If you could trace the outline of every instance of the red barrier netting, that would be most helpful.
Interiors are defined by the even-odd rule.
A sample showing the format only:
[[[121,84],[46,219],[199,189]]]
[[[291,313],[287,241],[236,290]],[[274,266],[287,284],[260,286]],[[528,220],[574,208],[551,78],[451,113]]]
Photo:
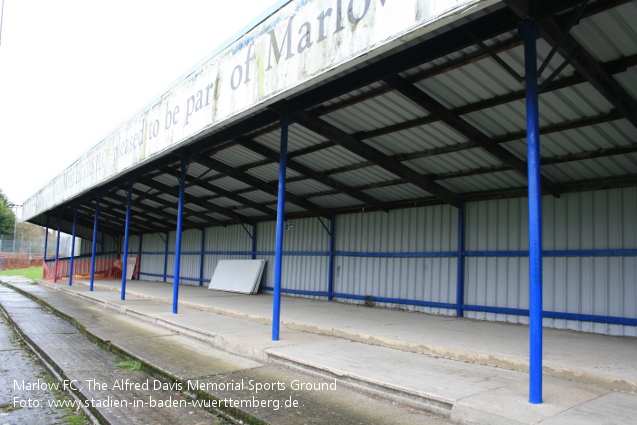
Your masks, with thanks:
[[[122,275],[122,260],[117,258],[96,258],[94,279],[121,279]],[[50,267],[43,261],[43,278],[46,280],[54,280],[54,276],[57,268],[57,279],[68,279],[70,272],[70,260],[58,261],[56,266],[55,261]],[[91,258],[74,259],[74,270],[73,279],[90,279],[91,263]],[[139,262],[137,256],[128,256],[127,267],[127,279],[131,279],[137,276],[139,272]]]

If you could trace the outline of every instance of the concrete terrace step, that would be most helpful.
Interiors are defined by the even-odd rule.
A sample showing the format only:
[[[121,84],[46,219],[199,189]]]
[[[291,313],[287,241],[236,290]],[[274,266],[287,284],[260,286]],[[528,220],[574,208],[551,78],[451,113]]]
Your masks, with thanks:
[[[285,393],[285,397],[297,397],[303,404],[298,413],[259,409],[246,412],[262,421],[275,424],[307,423],[300,413],[309,414],[313,423],[429,423],[448,420],[464,424],[572,424],[627,423],[637,415],[637,395],[612,392],[599,386],[546,377],[543,404],[533,406],[527,402],[527,373],[431,356],[319,334],[283,328],[280,341],[271,341],[269,325],[184,307],[174,316],[163,302],[128,295],[126,301],[120,301],[118,292],[98,290],[88,295],[86,288],[52,285],[57,291],[36,285],[13,286],[43,301],[53,309],[77,322],[98,339],[132,353],[145,353],[148,347],[153,352],[169,345],[165,354],[156,356],[138,355],[159,371],[166,370],[185,382],[195,380],[209,383],[285,379],[291,391],[291,382],[310,381],[335,384],[339,390],[318,392],[293,391]],[[294,320],[323,320],[323,324],[337,321],[350,330],[370,329],[382,335],[403,335],[403,328],[415,324],[444,342],[446,335],[440,329],[449,329],[453,337],[460,335],[459,331],[476,334],[464,337],[462,343],[479,344],[482,339],[492,346],[497,342],[519,337],[520,327],[415,314],[361,308],[302,300],[286,300],[286,310]],[[190,356],[182,368],[173,365],[184,359],[180,350],[194,340],[184,335],[174,334],[172,329],[207,336],[226,350],[243,350],[243,354],[268,361],[255,368],[241,368],[232,372],[202,376],[203,370],[193,369]],[[204,303],[214,302],[240,311],[264,316],[269,308],[268,297],[238,297],[195,288],[182,291],[183,298]],[[568,343],[559,349],[572,348],[570,335],[577,344],[581,340],[587,343],[604,341],[621,356],[634,347],[632,340],[599,338],[573,333],[559,333]],[[630,368],[634,355],[618,365],[608,362],[609,376],[634,373]],[[168,292],[168,285],[146,285],[142,282],[137,289],[150,290],[154,293]],[[413,415],[422,409],[431,410],[447,420]],[[215,396],[237,396],[237,391],[216,391]],[[142,338],[149,328],[158,334],[150,340]],[[245,388],[240,394],[243,398],[255,395]],[[105,310],[85,302],[93,298]],[[603,353],[607,360],[615,361],[607,348]],[[422,339],[422,331],[415,334],[413,330],[406,333]],[[78,292],[83,294],[82,298],[70,297]],[[201,376],[189,376],[191,369]],[[401,406],[416,407],[412,412]]]
[[[247,423],[265,423],[289,425],[310,423],[323,424],[356,424],[360,423],[379,424],[392,423],[445,425],[448,421],[426,414],[420,410],[415,411],[375,398],[368,397],[340,383],[335,391],[301,392],[295,390],[291,382],[308,382],[319,385],[330,385],[331,381],[260,362],[214,349],[185,335],[176,334],[165,326],[157,326],[152,318],[140,321],[133,316],[120,314],[116,300],[103,300],[97,306],[93,304],[86,306],[86,297],[69,298],[67,291],[54,291],[36,286],[11,285],[17,290],[37,299],[56,313],[69,319],[94,341],[126,356],[138,359],[155,374],[169,380],[178,380],[186,389],[189,382],[215,385],[225,382],[272,382],[277,379],[284,383],[285,389],[274,394],[265,393],[271,401],[296,400],[300,403],[300,408],[291,410],[253,409],[248,406],[239,410],[231,410],[226,413]],[[223,389],[211,392],[191,390],[188,394],[201,400],[230,398],[248,400],[255,396],[266,397],[261,393],[256,393],[247,386],[242,389]],[[284,347],[288,344],[306,343],[305,339],[293,338],[294,342],[279,344],[269,341],[262,347],[252,344],[254,352],[265,353],[266,348],[274,346]],[[207,317],[199,311],[188,318],[188,311],[178,316],[187,322]],[[115,308],[105,310],[100,308],[108,305]],[[239,320],[220,316],[224,320]],[[308,335],[299,333],[304,338]]]
[[[283,310],[281,325],[284,329],[330,336],[387,348],[518,371],[528,372],[528,330],[525,326],[423,314],[330,303],[336,314],[326,314],[327,303],[322,301],[287,298]],[[543,368],[544,375],[603,387],[611,390],[637,394],[637,357],[632,355],[637,348],[637,339],[613,337],[552,329],[545,329],[545,356]],[[264,296],[246,296],[210,291],[204,288],[184,286],[181,291],[179,306],[182,313],[188,309],[211,312],[224,316],[264,325],[271,325],[271,307],[269,302],[263,303]],[[166,305],[172,304],[172,285],[160,282],[128,281],[126,296],[134,296]],[[218,332],[208,333],[199,326],[182,330],[165,314],[160,318],[150,318],[160,324],[209,342],[215,346],[243,355],[255,355],[245,352],[245,344],[229,344],[219,340]],[[110,281],[97,281],[94,288],[119,294],[120,286]],[[77,289],[72,289],[65,285],[40,282],[45,285],[92,299],[96,299]],[[114,297],[109,308],[126,309],[133,315],[140,313],[119,302],[119,297]],[[376,313],[389,318],[386,323],[378,323]],[[333,316],[343,316],[339,323]],[[83,281],[76,281],[80,285],[88,285]],[[260,361],[267,357],[262,352]],[[262,327],[264,333],[269,331],[267,327]],[[296,307],[291,303],[304,303]],[[158,308],[159,313],[169,311]],[[593,345],[598,353],[589,349]],[[430,333],[436,337],[427,338]]]

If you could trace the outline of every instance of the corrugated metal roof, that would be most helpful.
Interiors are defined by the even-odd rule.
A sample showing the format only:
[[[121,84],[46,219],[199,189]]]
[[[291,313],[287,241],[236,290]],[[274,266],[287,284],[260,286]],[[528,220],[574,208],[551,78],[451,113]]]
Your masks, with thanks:
[[[287,191],[301,198],[286,202],[286,214],[309,215],[307,201],[324,208],[323,216],[330,210],[352,210],[373,205],[385,209],[425,200],[444,203],[441,187],[463,196],[513,196],[527,187],[524,169],[504,158],[509,153],[526,162],[526,125],[525,84],[512,76],[476,43],[469,42],[465,30],[454,32],[455,28],[498,12],[505,5],[499,3],[416,40],[409,41],[401,49],[412,49],[415,57],[428,57],[430,45],[426,43],[439,37],[444,45],[458,42],[456,51],[443,50],[426,60],[403,67],[390,51],[368,62],[362,61],[343,75],[333,74],[319,89],[309,86],[280,104],[293,105],[292,114],[303,111],[289,127],[288,153],[291,159],[320,174],[307,176],[289,166]],[[574,62],[565,66],[539,96],[541,137],[542,173],[545,179],[574,191],[602,182],[637,185],[637,118],[625,116],[599,85],[579,76]],[[192,210],[208,213],[205,207],[192,201],[204,201],[231,210],[238,215],[230,218],[214,212],[213,216],[225,224],[243,217],[272,219],[277,196],[278,158],[267,158],[236,143],[243,134],[278,155],[281,135],[274,112],[271,120],[254,127],[238,126],[224,138],[214,138],[197,152],[188,170],[190,181],[187,192]],[[584,15],[570,33],[588,53],[623,87],[628,102],[637,102],[637,3],[591,2],[600,12]],[[524,48],[517,33],[517,22],[502,22],[502,32],[482,42],[496,50],[499,57],[520,75],[524,74]],[[437,116],[384,83],[392,75],[399,75],[441,104],[456,121]],[[161,184],[178,189],[179,165],[173,160],[167,173],[150,172],[134,189],[157,196],[176,206],[176,196],[163,194]],[[565,60],[557,52],[538,81],[542,84]],[[553,47],[545,40],[538,38],[538,66],[548,56]],[[207,168],[206,155],[228,166],[237,173]],[[135,206],[149,211],[166,206],[146,198]],[[111,189],[114,203],[126,197],[125,183]],[[243,172],[264,182],[252,188],[249,178],[242,182]],[[556,18],[564,26],[570,17],[570,11]],[[389,69],[375,70],[374,62],[383,63]],[[216,195],[210,184],[229,192]],[[348,75],[361,75],[360,83],[354,79]],[[365,73],[375,72],[375,82]],[[487,150],[479,144],[496,145]],[[166,214],[173,214],[173,208],[165,208]],[[505,155],[492,153],[499,148]],[[192,217],[198,223],[201,215]],[[303,124],[308,119],[315,124]]]

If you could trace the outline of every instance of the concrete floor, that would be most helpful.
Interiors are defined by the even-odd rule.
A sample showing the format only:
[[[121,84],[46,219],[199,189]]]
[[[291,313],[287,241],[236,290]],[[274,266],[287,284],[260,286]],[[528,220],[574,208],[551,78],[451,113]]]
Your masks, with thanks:
[[[85,282],[77,280],[71,288],[65,282],[45,285],[138,319],[196,338],[225,351],[265,363],[279,364],[336,379],[345,384],[416,407],[423,406],[455,421],[465,423],[621,423],[637,415],[637,339],[616,337],[552,329],[544,329],[544,388],[543,405],[528,404],[528,326],[481,321],[289,297],[282,297],[281,341],[271,341],[271,321],[272,297],[268,295],[244,295],[219,292],[200,287],[180,285],[178,314],[172,314],[172,284],[146,281],[127,281],[126,301],[119,300],[121,281],[97,281],[93,292],[89,292]],[[37,294],[46,300],[47,293]],[[64,305],[56,306],[64,313]]]

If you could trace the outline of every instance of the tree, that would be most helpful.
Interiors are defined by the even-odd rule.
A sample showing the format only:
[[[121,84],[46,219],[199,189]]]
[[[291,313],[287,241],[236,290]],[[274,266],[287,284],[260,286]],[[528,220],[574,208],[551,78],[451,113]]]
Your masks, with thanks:
[[[14,230],[15,215],[11,207],[11,204],[8,200],[6,196],[0,188],[0,234],[13,234]]]

